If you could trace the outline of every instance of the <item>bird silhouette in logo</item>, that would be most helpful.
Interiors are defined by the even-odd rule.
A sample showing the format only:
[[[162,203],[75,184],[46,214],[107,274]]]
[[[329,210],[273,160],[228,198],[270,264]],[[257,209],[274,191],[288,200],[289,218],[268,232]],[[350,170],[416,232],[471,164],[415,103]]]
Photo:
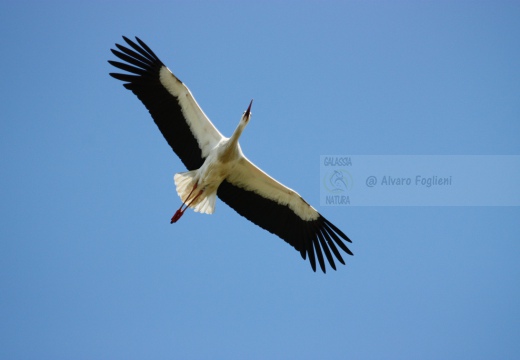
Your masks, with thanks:
[[[342,172],[337,170],[334,170],[333,174],[330,176],[329,181],[332,186],[332,191],[337,192],[344,192],[348,190],[347,180]]]

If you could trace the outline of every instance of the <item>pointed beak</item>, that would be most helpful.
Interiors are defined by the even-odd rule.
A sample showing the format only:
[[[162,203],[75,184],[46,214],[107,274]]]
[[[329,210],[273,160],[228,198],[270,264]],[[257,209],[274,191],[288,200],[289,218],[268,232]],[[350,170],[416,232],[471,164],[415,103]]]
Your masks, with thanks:
[[[252,99],[244,115],[245,117],[249,118],[251,114],[251,108],[253,101]]]

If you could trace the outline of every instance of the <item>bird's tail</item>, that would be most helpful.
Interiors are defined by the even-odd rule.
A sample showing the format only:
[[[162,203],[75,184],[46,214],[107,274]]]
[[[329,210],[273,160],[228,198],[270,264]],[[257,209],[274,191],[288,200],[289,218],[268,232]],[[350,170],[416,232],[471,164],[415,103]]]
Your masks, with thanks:
[[[211,214],[214,212],[216,200],[216,192],[211,193],[207,193],[205,188],[193,188],[197,183],[195,177],[197,174],[197,170],[194,170],[186,172],[174,174],[174,180],[177,192],[182,201],[196,212]]]

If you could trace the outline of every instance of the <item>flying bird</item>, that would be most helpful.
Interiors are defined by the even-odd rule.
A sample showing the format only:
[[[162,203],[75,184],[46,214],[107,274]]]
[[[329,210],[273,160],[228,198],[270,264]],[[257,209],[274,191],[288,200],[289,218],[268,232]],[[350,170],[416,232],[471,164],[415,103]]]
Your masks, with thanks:
[[[343,232],[325,218],[296,192],[277,181],[260,169],[243,154],[238,141],[251,117],[252,100],[241,117],[237,127],[230,138],[223,136],[201,109],[189,90],[162,62],[148,46],[137,37],[135,42],[123,36],[127,46],[116,44],[117,50],[111,49],[112,53],[123,62],[109,60],[110,64],[128,73],[109,73],[116,79],[123,81],[125,88],[132,91],[145,105],[165,139],[189,171],[174,174],[176,189],[182,203],[171,219],[171,223],[178,221],[188,207],[197,212],[213,214],[217,196],[242,216],[266,230],[277,235],[299,251],[304,260],[308,257],[313,271],[316,271],[316,259],[322,271],[326,272],[325,257],[331,267],[336,270],[334,256],[340,263],[345,264],[338,248],[348,254],[353,255],[344,242],[352,242]]]

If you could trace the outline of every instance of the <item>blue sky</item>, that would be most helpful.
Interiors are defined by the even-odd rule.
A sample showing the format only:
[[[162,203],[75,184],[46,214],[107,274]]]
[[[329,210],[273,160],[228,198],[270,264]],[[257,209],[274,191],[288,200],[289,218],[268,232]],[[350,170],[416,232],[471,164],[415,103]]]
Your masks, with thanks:
[[[0,358],[11,359],[268,359],[392,359],[461,359],[518,358],[520,354],[520,254],[519,207],[319,207],[319,155],[518,155],[520,127],[520,5],[516,2],[202,2],[48,2],[4,1],[0,4],[1,56],[0,187]],[[108,75],[111,48],[124,35],[141,37],[189,88],[210,118],[229,137],[250,100],[254,97],[253,118],[241,138],[242,150],[260,167],[301,194],[351,238],[354,255],[337,272],[315,273],[299,254],[281,240],[244,220],[220,201],[212,217],[189,212],[174,226],[168,222],[180,203],[174,189],[172,174],[184,170],[138,99]]]

